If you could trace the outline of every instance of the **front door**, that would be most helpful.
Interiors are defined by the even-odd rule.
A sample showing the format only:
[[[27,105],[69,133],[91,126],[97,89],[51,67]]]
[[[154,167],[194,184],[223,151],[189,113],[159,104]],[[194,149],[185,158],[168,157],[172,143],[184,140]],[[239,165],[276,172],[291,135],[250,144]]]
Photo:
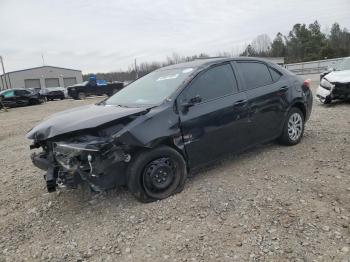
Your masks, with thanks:
[[[5,107],[14,107],[16,106],[15,91],[13,90],[9,90],[7,91],[6,91],[1,94],[2,102]]]
[[[249,139],[245,136],[248,126],[248,116],[247,99],[244,92],[239,92],[236,79],[230,64],[224,64],[210,68],[199,74],[184,90],[177,99],[177,103],[179,110],[182,133],[186,151],[189,159],[189,165],[192,167],[204,164],[219,157],[224,154],[230,152],[238,151],[245,147]]]

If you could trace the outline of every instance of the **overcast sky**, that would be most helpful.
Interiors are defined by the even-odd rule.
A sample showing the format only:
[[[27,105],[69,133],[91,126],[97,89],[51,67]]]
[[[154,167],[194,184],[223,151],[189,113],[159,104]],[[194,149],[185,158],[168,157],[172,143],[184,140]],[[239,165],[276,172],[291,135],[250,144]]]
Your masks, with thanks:
[[[267,33],[272,39],[278,31],[287,34],[293,25],[298,22],[308,24],[317,19],[326,31],[336,20],[341,26],[350,29],[350,0],[247,0],[130,0],[126,1],[116,0],[0,0],[0,53],[3,57],[7,71],[43,65],[41,54],[44,54],[45,64],[84,70],[82,72],[108,72],[128,68],[136,57],[138,61],[161,61],[175,52],[181,55],[197,54],[204,52],[213,56],[222,51],[235,52],[259,34]]]

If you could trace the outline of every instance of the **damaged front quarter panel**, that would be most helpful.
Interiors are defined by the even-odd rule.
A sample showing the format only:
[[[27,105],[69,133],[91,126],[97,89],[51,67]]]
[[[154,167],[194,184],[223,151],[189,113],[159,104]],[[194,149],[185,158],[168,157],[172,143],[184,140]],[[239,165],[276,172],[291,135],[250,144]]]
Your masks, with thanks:
[[[46,171],[45,177],[48,191],[51,192],[55,190],[57,185],[75,188],[83,181],[87,182],[96,191],[102,191],[116,186],[117,185],[126,185],[126,170],[127,166],[134,154],[140,150],[154,147],[160,143],[172,144],[184,153],[184,149],[177,115],[173,113],[173,108],[169,103],[152,109],[142,110],[130,110],[133,114],[125,116],[92,128],[88,124],[88,128],[81,130],[75,130],[62,134],[56,126],[54,120],[50,119],[50,125],[44,124],[51,130],[49,132],[37,127],[28,134],[29,137],[36,138],[34,143],[31,148],[43,147],[43,152],[32,154],[32,160],[35,166]],[[48,139],[40,140],[43,136],[34,134],[44,134]],[[58,123],[60,124],[62,116],[60,114]],[[66,125],[64,129],[73,130]],[[90,119],[94,118],[90,115]],[[55,136],[56,133],[60,134]]]

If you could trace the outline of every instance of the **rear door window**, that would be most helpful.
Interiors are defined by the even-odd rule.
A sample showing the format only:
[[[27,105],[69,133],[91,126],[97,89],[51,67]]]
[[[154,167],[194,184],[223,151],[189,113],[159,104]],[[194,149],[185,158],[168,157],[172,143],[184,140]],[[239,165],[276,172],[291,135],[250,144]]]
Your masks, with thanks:
[[[246,87],[244,87],[248,90],[268,85],[273,83],[273,81],[270,73],[268,68],[264,63],[245,61],[238,61],[237,64],[238,64],[238,68],[244,81],[245,81]]]
[[[16,95],[20,96],[24,96],[30,94],[30,92],[25,90],[17,90],[15,91]]]
[[[187,89],[186,88],[185,96],[187,100],[199,96],[202,100],[202,102],[214,99],[237,92],[237,85],[236,80],[233,73],[232,67],[228,64],[224,64],[210,69],[196,77]]]

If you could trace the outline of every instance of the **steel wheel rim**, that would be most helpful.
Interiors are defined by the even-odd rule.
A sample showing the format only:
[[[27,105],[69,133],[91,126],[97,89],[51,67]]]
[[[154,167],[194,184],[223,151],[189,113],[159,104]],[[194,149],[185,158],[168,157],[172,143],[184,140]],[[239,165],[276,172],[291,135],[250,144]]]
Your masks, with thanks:
[[[167,157],[162,157],[164,158],[159,158],[150,162],[144,169],[143,174],[143,185],[144,189],[148,195],[156,198],[163,194],[167,194],[168,192],[173,190],[174,184],[176,180],[177,167],[175,163],[171,158]]]
[[[296,113],[294,113],[289,117],[288,124],[288,132],[289,138],[293,141],[295,141],[299,139],[301,135],[303,127],[303,120],[300,114]]]

